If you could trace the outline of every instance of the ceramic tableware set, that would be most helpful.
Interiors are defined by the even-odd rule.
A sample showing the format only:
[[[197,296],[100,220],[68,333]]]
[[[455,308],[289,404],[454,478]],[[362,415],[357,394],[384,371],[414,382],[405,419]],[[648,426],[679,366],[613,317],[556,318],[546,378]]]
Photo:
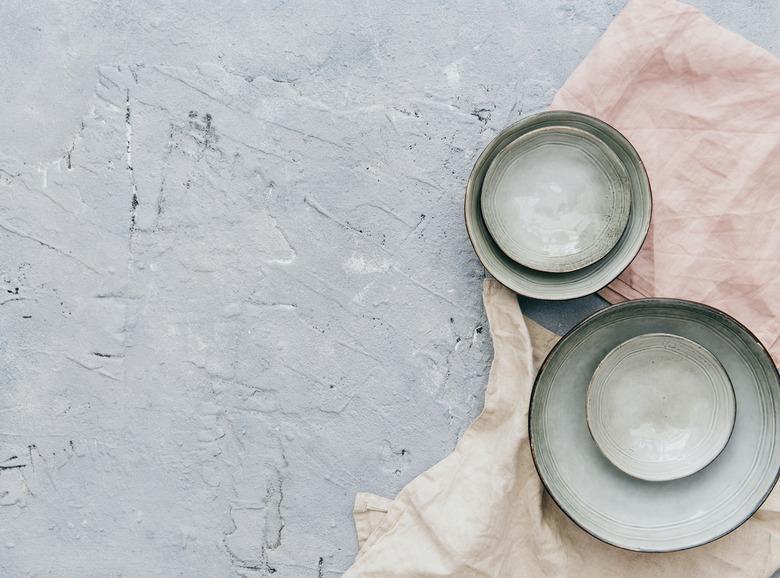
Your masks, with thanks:
[[[561,339],[547,357],[536,378],[530,404],[529,434],[534,462],[549,495],[576,524],[594,536],[616,546],[637,551],[666,552],[702,545],[733,531],[757,510],[774,486],[780,471],[780,377],[766,349],[747,328],[723,312],[702,304],[674,299],[641,299],[607,307],[584,320]],[[598,291],[618,276],[638,253],[649,229],[652,201],[648,177],[636,150],[616,129],[597,119],[579,113],[556,111],[531,116],[503,130],[480,155],[468,183],[465,202],[466,226],[475,251],[489,272],[506,286],[525,296],[554,300],[574,298]]]

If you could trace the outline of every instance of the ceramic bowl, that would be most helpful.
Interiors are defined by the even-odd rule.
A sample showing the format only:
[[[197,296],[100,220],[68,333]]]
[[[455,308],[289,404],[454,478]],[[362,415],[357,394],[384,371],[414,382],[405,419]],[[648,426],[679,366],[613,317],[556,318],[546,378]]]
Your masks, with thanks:
[[[648,178],[638,154],[629,142],[615,129],[604,122],[584,114],[566,111],[550,111],[528,117],[506,128],[494,138],[479,157],[468,181],[465,198],[465,221],[469,237],[476,253],[487,270],[500,282],[516,292],[530,297],[554,300],[569,299],[590,294],[604,287],[621,273],[637,254],[647,234],[650,222],[652,201]],[[546,127],[567,127],[584,131],[606,144],[621,162],[628,176],[631,199],[630,211],[625,229],[615,245],[605,256],[596,262],[575,271],[555,273],[536,270],[517,263],[503,252],[489,233],[481,212],[482,187],[488,169],[493,160],[502,150],[525,133]]]
[[[527,132],[502,149],[490,163],[482,185],[481,208],[484,221],[490,234],[502,251],[517,263],[539,271],[558,272],[574,271],[598,261],[615,246],[627,224],[631,202],[628,173],[615,152],[601,139],[584,130],[563,126],[550,126]]]
[[[736,412],[734,391],[724,368],[710,352],[693,341],[680,336],[661,333],[650,333],[627,340],[611,350],[598,365],[588,385],[586,415],[590,433],[604,455],[614,465],[631,476],[650,481],[663,481],[681,478],[697,472],[714,460],[726,445],[732,433]]]
[[[636,551],[663,552],[689,548],[710,542],[734,530],[759,508],[776,483],[780,466],[780,377],[768,353],[749,330],[724,313],[701,304],[671,299],[644,299],[611,306],[590,316],[565,335],[548,355],[537,376],[530,401],[529,434],[533,456],[539,475],[551,497],[573,521],[597,538],[613,545]],[[688,476],[668,481],[645,481],[625,474],[607,459],[589,434],[586,415],[586,398],[590,380],[599,364],[611,350],[628,340],[649,333],[663,333],[685,338],[708,350],[721,364],[733,387],[737,409],[732,435],[724,449],[709,465]]]

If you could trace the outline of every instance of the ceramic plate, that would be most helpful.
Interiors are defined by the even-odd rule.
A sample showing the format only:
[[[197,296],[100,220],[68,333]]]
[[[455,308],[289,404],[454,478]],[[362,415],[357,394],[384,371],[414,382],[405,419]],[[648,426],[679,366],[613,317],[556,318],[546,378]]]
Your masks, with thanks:
[[[729,378],[722,366],[710,352],[693,341],[676,335],[652,333],[629,339],[612,350],[599,364],[591,379],[587,394],[587,419],[590,432],[604,455],[619,469],[637,478],[653,481],[678,479],[699,471],[717,457],[730,438],[735,418],[735,397]]]
[[[735,529],[758,509],[775,484],[780,466],[780,379],[768,353],[746,328],[727,315],[703,305],[679,300],[647,299],[613,305],[590,316],[561,339],[548,356],[538,374],[531,397],[529,431],[532,452],[539,475],[552,498],[571,519],[594,536],[613,545],[633,550],[661,552],[685,549],[712,541]],[[646,333],[663,333],[684,337],[709,350],[720,362],[732,383],[738,409],[731,438],[721,453],[706,467],[689,476],[671,481],[649,482],[629,476],[611,464],[595,444],[586,424],[586,396],[590,379],[600,361],[620,343]]]
[[[541,271],[556,272],[574,271],[598,261],[614,247],[626,227],[630,209],[630,191],[627,171],[613,150],[602,140],[584,130],[562,126],[551,126],[524,133],[500,151],[490,164],[483,182],[481,200],[482,214],[488,231],[504,253],[519,264]]]
[[[485,267],[497,280],[516,292],[530,297],[557,300],[579,297],[598,291],[620,274],[637,254],[647,234],[651,213],[651,195],[649,182],[640,158],[632,146],[616,129],[601,121],[583,114],[565,111],[549,111],[526,118],[503,130],[486,148],[477,161],[468,181],[465,198],[465,220],[468,234],[475,251]],[[568,127],[582,130],[599,139],[611,148],[622,164],[628,176],[631,196],[631,206],[627,224],[616,244],[603,258],[592,264],[572,272],[552,273],[535,270],[515,262],[502,251],[489,233],[482,216],[481,207],[482,186],[488,168],[495,157],[508,145],[524,134],[545,127]]]

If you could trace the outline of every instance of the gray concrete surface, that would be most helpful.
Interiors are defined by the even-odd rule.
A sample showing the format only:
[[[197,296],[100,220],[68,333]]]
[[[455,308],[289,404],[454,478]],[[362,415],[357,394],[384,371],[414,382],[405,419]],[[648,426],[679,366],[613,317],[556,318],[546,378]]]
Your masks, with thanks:
[[[480,296],[483,271],[466,238],[461,216],[464,182],[479,151],[498,130],[518,117],[541,110],[621,8],[623,1],[429,2],[103,2],[6,2],[1,3],[0,130],[0,575],[4,577],[338,576],[357,551],[350,512],[355,491],[365,490],[391,497],[406,483],[444,456],[479,411],[491,353]],[[701,0],[696,3],[720,22],[778,54],[778,4]],[[531,314],[560,332],[601,303],[591,298],[572,304],[523,303]]]

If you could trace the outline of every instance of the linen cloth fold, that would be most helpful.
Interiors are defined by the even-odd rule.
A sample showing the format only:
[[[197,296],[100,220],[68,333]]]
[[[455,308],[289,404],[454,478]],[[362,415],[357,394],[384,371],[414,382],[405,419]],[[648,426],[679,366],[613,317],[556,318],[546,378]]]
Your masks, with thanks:
[[[572,523],[544,491],[533,464],[528,440],[527,421],[530,392],[538,366],[557,340],[557,336],[522,316],[514,294],[494,280],[485,280],[483,296],[494,346],[494,357],[487,386],[483,411],[465,433],[452,453],[404,487],[394,501],[363,492],[356,497],[354,514],[360,548],[355,563],[343,576],[347,578],[441,577],[470,578],[554,577],[637,578],[737,576],[767,577],[780,566],[780,490],[776,489],[758,512],[736,531],[708,545],[686,551],[663,554],[636,553],[619,549],[598,541]]]
[[[780,60],[742,37],[719,26],[696,9],[672,0],[631,0],[557,94],[551,108],[583,112],[602,119],[620,130],[637,149],[646,167],[653,191],[653,212],[649,235],[635,261],[601,295],[612,303],[642,297],[676,297],[702,302],[725,311],[751,329],[770,351],[776,363],[780,363],[780,309],[776,303],[780,290],[780,135]]]

